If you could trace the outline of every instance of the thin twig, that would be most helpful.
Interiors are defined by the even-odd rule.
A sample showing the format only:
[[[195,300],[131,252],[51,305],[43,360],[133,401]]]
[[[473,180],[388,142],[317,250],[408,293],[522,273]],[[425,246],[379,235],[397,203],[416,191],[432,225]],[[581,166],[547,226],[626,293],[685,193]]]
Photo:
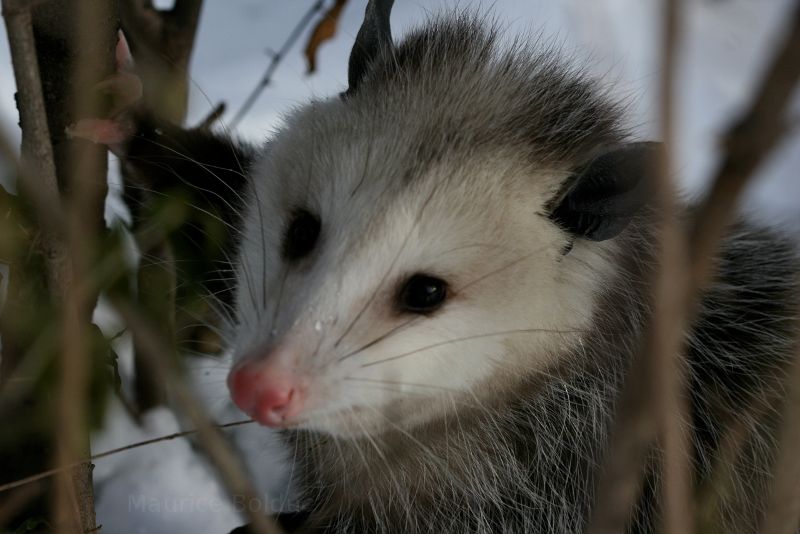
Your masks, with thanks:
[[[130,303],[123,299],[113,298],[112,304],[133,333],[141,342],[143,361],[166,382],[170,384],[177,405],[192,421],[197,430],[199,443],[205,450],[231,496],[241,497],[245,503],[257,504],[253,506],[244,506],[244,511],[252,523],[251,528],[262,534],[276,534],[282,531],[266,514],[270,511],[263,506],[238,459],[232,452],[223,438],[214,426],[198,400],[187,384],[178,369],[176,359],[172,349],[159,338],[158,331]]]
[[[261,78],[241,107],[234,116],[229,125],[231,129],[235,128],[246,114],[248,113],[262,92],[269,84],[280,63],[311,21],[316,13],[321,10],[324,4],[324,0],[317,0],[302,17],[278,51],[271,54],[270,62]]]
[[[74,468],[79,465],[87,465],[91,464],[97,460],[121,453],[127,451],[153,444],[193,435],[198,433],[198,429],[192,429],[137,442],[124,446],[95,454],[88,458],[74,462],[74,463],[57,467],[8,483],[0,485],[0,493],[14,489]],[[244,425],[255,422],[251,420],[243,420],[224,424],[214,425],[217,428],[222,429]]]

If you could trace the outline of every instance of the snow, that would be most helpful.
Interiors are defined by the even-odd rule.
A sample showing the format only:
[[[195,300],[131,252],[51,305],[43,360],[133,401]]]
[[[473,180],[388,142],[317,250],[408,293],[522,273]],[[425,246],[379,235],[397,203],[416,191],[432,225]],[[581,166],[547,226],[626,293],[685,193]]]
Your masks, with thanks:
[[[98,524],[102,525],[104,532],[144,534],[158,532],[226,532],[240,522],[225,493],[187,439],[175,439],[140,449],[121,453],[106,460],[97,461],[94,473]],[[179,432],[183,429],[171,411],[163,408],[148,413],[140,428],[131,420],[118,402],[112,402],[104,431],[93,438],[93,451],[103,451],[147,439]]]
[[[783,27],[792,0],[688,0],[685,16],[685,34],[682,42],[678,98],[676,173],[688,194],[699,195],[716,164],[720,135],[745,104]],[[483,2],[397,1],[391,22],[396,37],[443,7],[474,7],[497,18],[511,36],[522,32],[541,33],[562,43],[567,54],[588,63],[596,74],[613,83],[616,93],[630,99],[630,125],[642,138],[653,138],[658,130],[657,116],[659,5],[655,0],[561,0],[496,0]],[[95,473],[98,517],[104,532],[153,534],[164,533],[225,532],[242,523],[239,515],[189,438],[182,438],[129,451],[98,461]],[[227,102],[229,119],[263,73],[269,60],[267,49],[277,49],[312,1],[241,0],[236,3],[206,0],[193,58],[189,124],[197,123],[220,101]],[[282,113],[314,96],[334,95],[345,87],[347,58],[367,0],[352,0],[344,9],[337,37],[319,50],[319,73],[306,77],[301,41],[281,64],[271,84],[239,126],[235,134],[254,141],[264,140],[280,124]],[[800,136],[796,129],[762,169],[743,209],[754,216],[797,229],[800,224],[800,188],[796,182],[800,159]],[[250,424],[230,432],[264,499],[281,510],[293,508],[287,493],[288,455],[270,432]],[[119,404],[112,404],[105,430],[93,438],[94,452],[185,429],[185,424],[165,409],[150,413],[141,427],[131,421]],[[193,382],[219,423],[242,418],[226,399],[224,362],[201,359],[192,371]],[[13,96],[14,88],[5,36],[0,34],[0,131],[18,140]],[[120,340],[123,369],[131,367],[129,340]],[[109,214],[120,213],[119,201],[110,201]],[[792,114],[795,118],[800,108],[796,99]],[[114,321],[105,313],[108,325]]]

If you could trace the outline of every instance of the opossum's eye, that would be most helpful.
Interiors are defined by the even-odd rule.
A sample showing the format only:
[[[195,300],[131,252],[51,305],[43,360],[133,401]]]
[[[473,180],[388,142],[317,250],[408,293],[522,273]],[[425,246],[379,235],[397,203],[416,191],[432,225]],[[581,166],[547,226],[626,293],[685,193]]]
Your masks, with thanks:
[[[290,260],[296,260],[304,257],[312,251],[318,239],[321,227],[320,219],[304,209],[300,209],[293,212],[284,236],[282,247],[282,252],[285,259]]]
[[[443,304],[447,295],[447,286],[446,282],[438,278],[422,274],[415,274],[408,279],[402,287],[398,296],[398,306],[401,311],[422,314],[433,312]]]

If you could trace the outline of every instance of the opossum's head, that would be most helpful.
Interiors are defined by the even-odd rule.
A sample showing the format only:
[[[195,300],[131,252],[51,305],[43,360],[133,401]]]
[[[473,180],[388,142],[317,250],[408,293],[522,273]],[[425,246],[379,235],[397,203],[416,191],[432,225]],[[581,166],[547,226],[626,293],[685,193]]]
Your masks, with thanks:
[[[394,48],[385,32],[370,57],[351,59],[350,90],[340,98],[314,103],[293,113],[253,170],[237,277],[237,337],[229,386],[236,405],[266,426],[313,428],[344,436],[419,425],[465,403],[480,403],[508,377],[546,372],[589,328],[598,295],[612,271],[614,240],[644,201],[642,173],[647,145],[623,145],[615,111],[583,77],[564,68],[549,53],[537,54],[522,46],[500,52],[494,31],[484,31],[473,18],[461,17],[429,25]]]

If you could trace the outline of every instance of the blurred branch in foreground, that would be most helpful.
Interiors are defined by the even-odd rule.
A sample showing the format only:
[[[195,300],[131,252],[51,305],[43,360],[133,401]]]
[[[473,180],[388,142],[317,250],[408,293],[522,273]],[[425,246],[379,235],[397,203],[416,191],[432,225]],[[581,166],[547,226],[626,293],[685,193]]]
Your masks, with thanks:
[[[167,10],[156,9],[151,0],[132,0],[120,2],[120,11],[123,29],[128,37],[136,63],[137,74],[142,78],[145,90],[144,99],[145,107],[158,116],[177,124],[182,124],[187,113],[189,83],[188,70],[203,4],[203,0],[176,0],[172,8]]]
[[[177,125],[183,124],[187,111],[189,92],[189,66],[203,4],[202,0],[177,0],[170,10],[157,10],[151,0],[135,0],[120,3],[122,27],[130,43],[135,63],[134,70],[141,80],[144,92],[141,105],[148,113]],[[158,325],[164,337],[176,343],[176,333],[187,320],[183,319],[175,304],[181,300],[177,292],[176,257],[166,235],[141,212],[145,196],[141,190],[133,186],[137,181],[132,170],[123,165],[121,170],[124,178],[126,203],[131,212],[140,252],[137,280],[138,299]],[[135,385],[135,404],[139,414],[165,403],[168,386],[159,380],[142,361],[140,341],[134,337]]]
[[[694,318],[698,292],[708,284],[712,276],[713,260],[741,193],[767,155],[777,146],[783,133],[785,116],[791,96],[800,76],[800,31],[800,6],[796,6],[792,15],[786,35],[769,64],[745,114],[730,129],[726,137],[722,162],[714,176],[710,192],[702,205],[686,239],[690,253],[690,277],[686,283],[671,288],[671,292],[685,294],[683,309],[672,309],[673,316],[654,316],[646,335],[643,350],[632,368],[621,396],[604,474],[599,482],[594,512],[589,532],[598,534],[622,532],[628,520],[633,500],[637,494],[645,455],[655,436],[656,429],[650,418],[652,412],[651,393],[643,384],[648,384],[652,364],[647,363],[653,356],[649,351],[660,343],[657,332],[668,324],[672,332],[683,332],[687,324]],[[788,418],[783,425],[790,425],[797,422]]]
[[[81,278],[95,253],[92,247],[94,236],[104,228],[103,213],[106,185],[105,148],[67,140],[64,132],[65,126],[84,113],[95,115],[100,113],[98,103],[89,97],[91,87],[108,73],[113,63],[113,48],[116,20],[111,13],[100,14],[98,2],[89,2],[76,6],[57,1],[35,5],[7,0],[3,4],[16,80],[23,142],[22,153],[24,164],[31,172],[20,174],[22,195],[37,188],[48,205],[69,204],[79,215],[68,215],[63,232],[53,232],[48,225],[40,225],[41,240],[33,245],[41,250],[47,266],[49,296],[33,290],[39,298],[11,301],[4,315],[21,314],[24,308],[34,308],[39,315],[33,324],[11,329],[3,327],[12,350],[3,350],[4,365],[16,369],[24,363],[22,355],[40,337],[46,335],[55,338],[47,351],[51,363],[58,371],[58,399],[33,389],[26,399],[26,404],[40,407],[16,428],[29,428],[13,438],[19,440],[5,459],[17,454],[21,461],[9,461],[17,469],[30,469],[45,458],[54,457],[55,464],[63,464],[89,453],[87,411],[92,353],[89,340],[89,322],[98,292]],[[56,483],[52,526],[59,525],[58,529],[88,531],[95,528],[91,466],[80,466]],[[38,271],[16,254],[14,285],[29,286],[36,281]],[[29,289],[12,288],[12,294],[32,296]],[[53,426],[51,439],[42,434],[45,423]],[[92,31],[78,30],[78,20],[90,25]],[[38,377],[19,377],[25,380],[36,381]],[[48,329],[50,321],[60,326]]]

